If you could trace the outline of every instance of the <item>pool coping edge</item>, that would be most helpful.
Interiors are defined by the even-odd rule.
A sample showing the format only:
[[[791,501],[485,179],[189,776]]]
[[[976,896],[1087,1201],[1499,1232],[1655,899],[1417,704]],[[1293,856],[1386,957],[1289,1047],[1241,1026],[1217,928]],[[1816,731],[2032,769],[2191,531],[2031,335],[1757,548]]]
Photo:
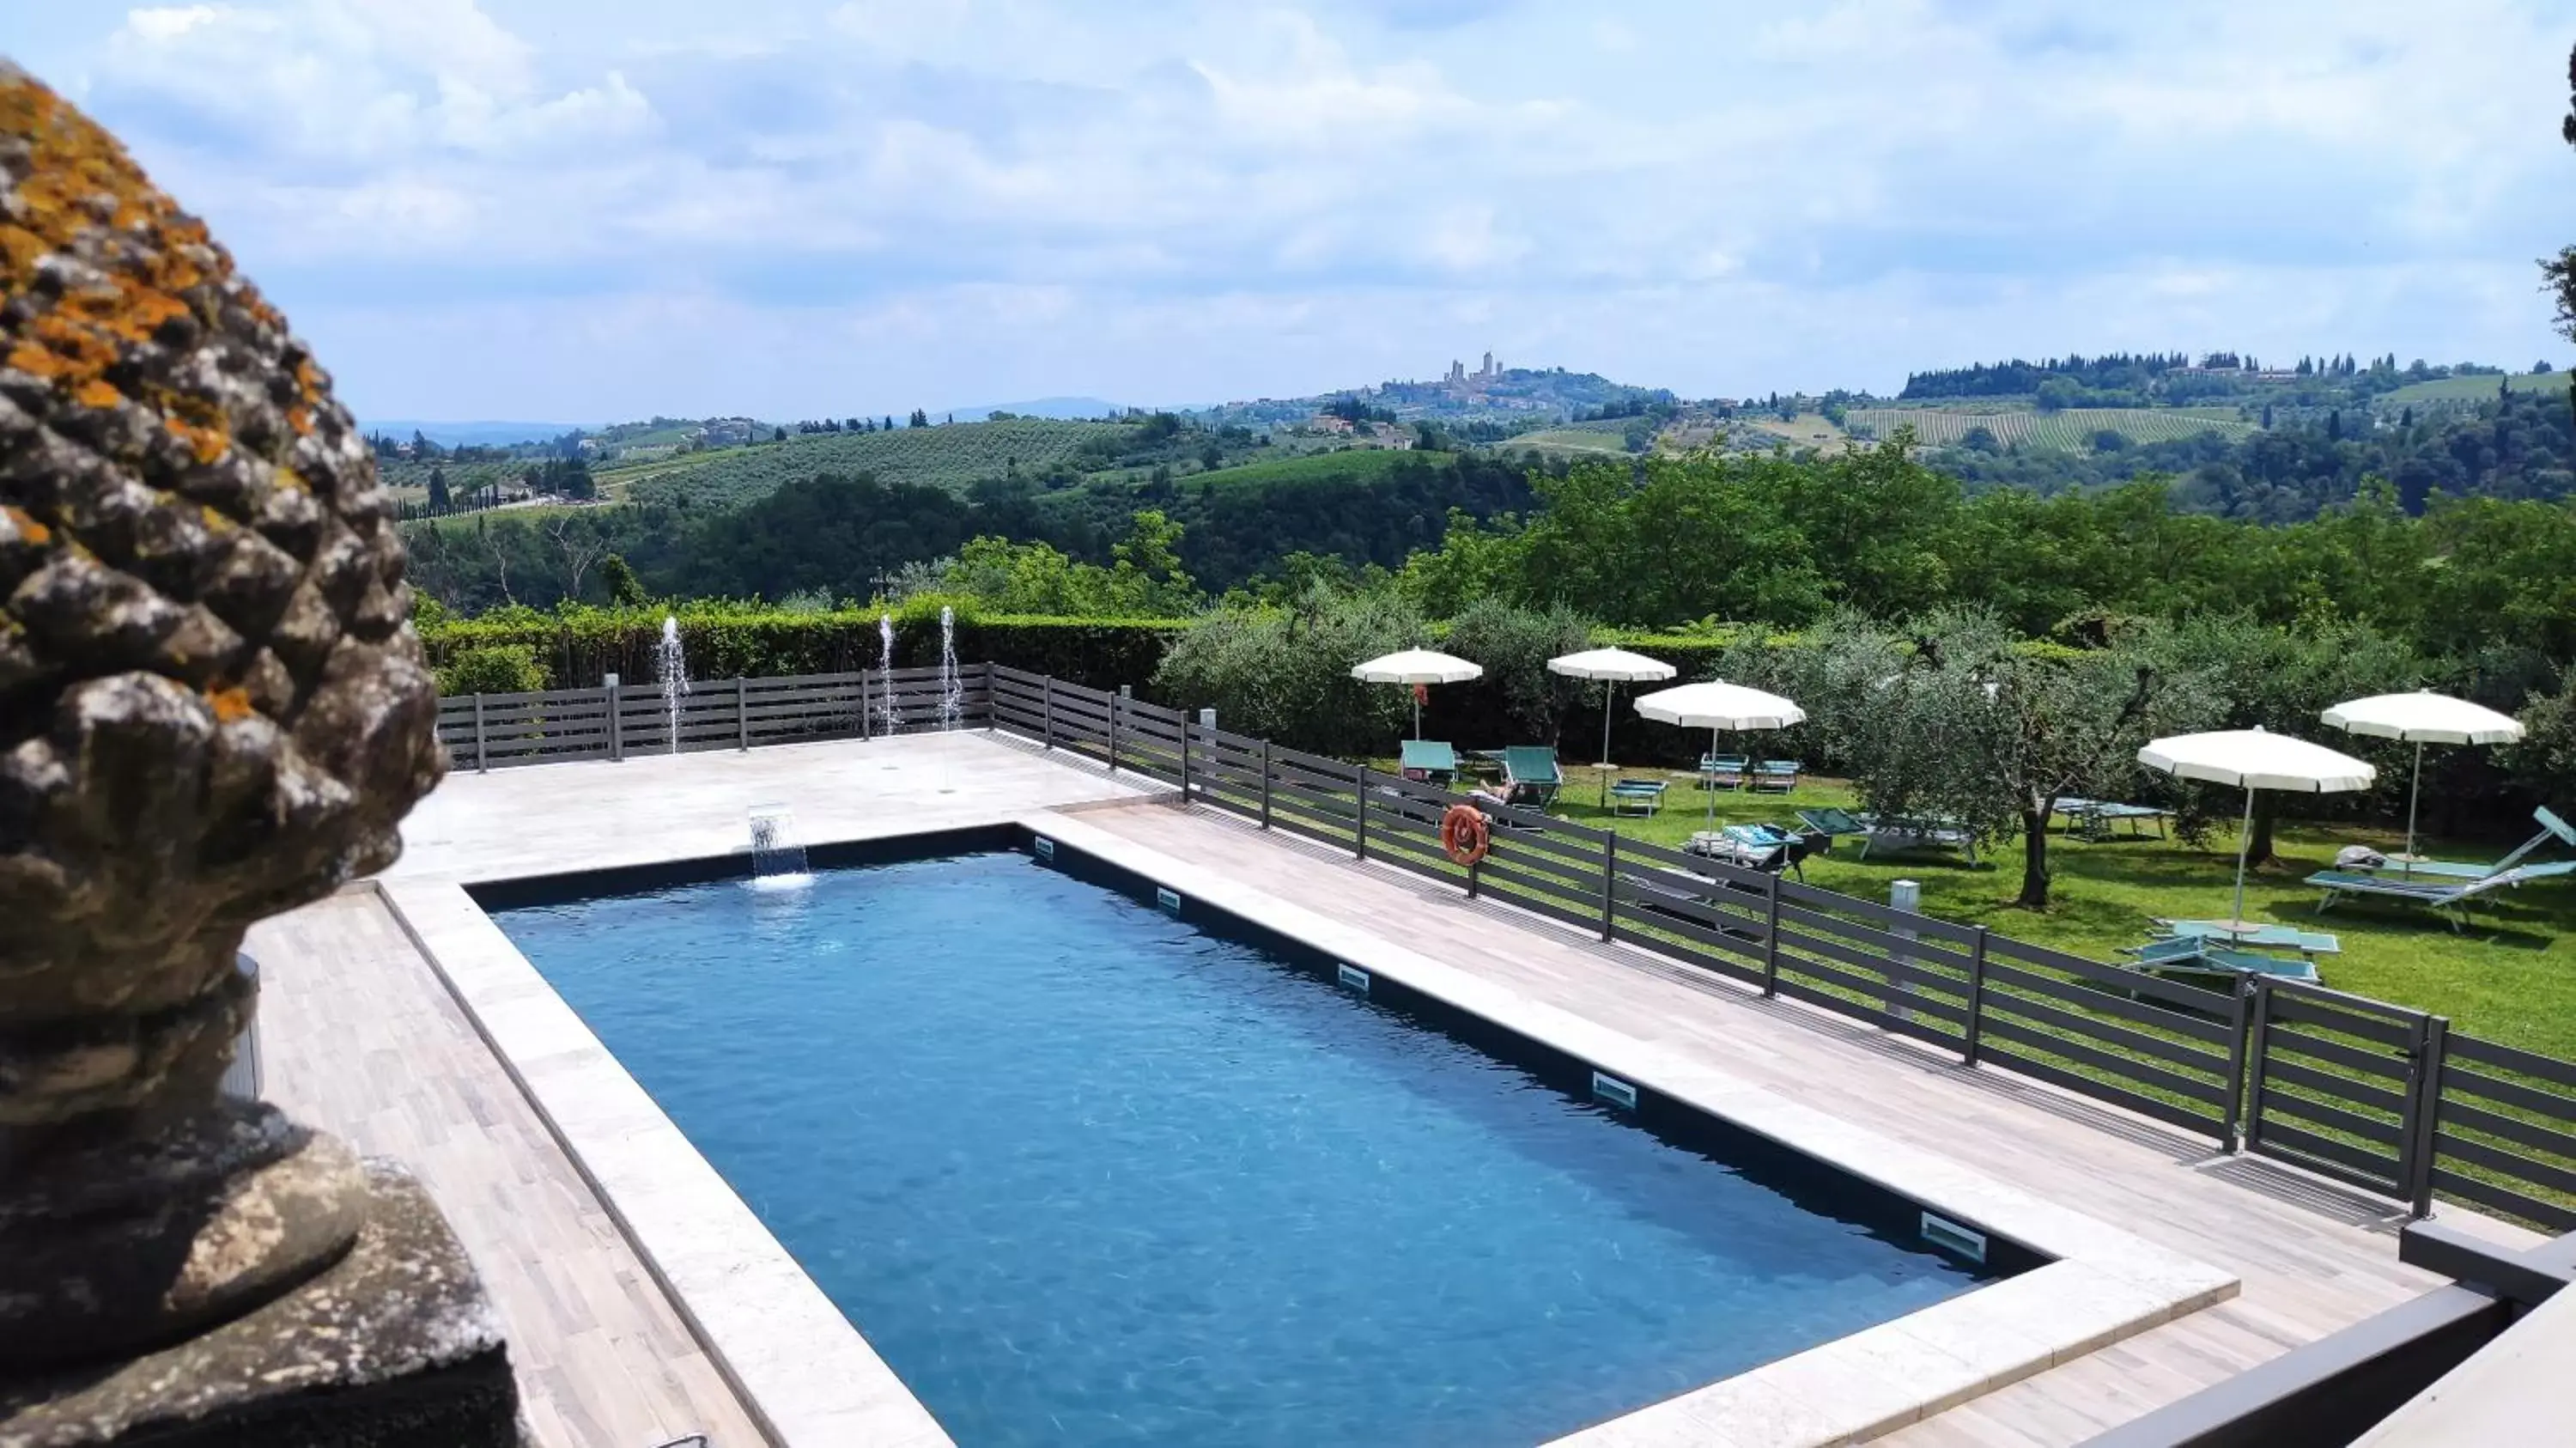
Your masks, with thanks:
[[[761,1430],[785,1448],[856,1444],[882,1448],[954,1448],[953,1440],[841,1311],[457,880],[379,876],[369,884],[521,1091]]]

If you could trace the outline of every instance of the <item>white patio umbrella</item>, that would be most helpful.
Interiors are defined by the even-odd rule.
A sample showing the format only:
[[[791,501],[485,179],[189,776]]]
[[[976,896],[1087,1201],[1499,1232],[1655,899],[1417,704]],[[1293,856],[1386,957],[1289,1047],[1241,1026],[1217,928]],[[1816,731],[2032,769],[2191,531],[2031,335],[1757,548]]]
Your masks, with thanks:
[[[1797,704],[1784,697],[1720,680],[1679,686],[1640,696],[1633,705],[1642,717],[1687,728],[1710,727],[1714,749],[1717,731],[1775,729],[1802,722],[1807,716]],[[1707,814],[1713,820],[1715,791],[1711,789]]]
[[[1547,669],[1560,675],[1605,682],[1602,755],[1599,766],[1602,781],[1603,801],[1606,805],[1607,778],[1611,769],[1609,754],[1610,729],[1616,688],[1620,682],[1657,681],[1673,677],[1677,671],[1673,666],[1649,657],[1614,647],[1582,651],[1548,660]]]
[[[2244,877],[2255,790],[2268,789],[2305,793],[2342,792],[2369,788],[2376,774],[2370,765],[2317,744],[2259,729],[2209,732],[2152,740],[2136,756],[2141,764],[2176,776],[2238,787],[2246,790],[2246,809],[2241,830],[2233,917],[2222,924],[2232,933],[2249,933],[2259,927],[2244,919]]]
[[[1351,671],[1353,677],[1365,682],[1420,685],[1469,681],[1482,676],[1482,666],[1466,660],[1429,650],[1413,649],[1385,655],[1357,665]],[[1420,698],[1417,693],[1414,702],[1414,738],[1420,739]]]
[[[2400,863],[2410,865],[2414,861],[2421,764],[2424,744],[2488,744],[2518,741],[2525,731],[2516,719],[2476,704],[2425,691],[2375,696],[2342,703],[2322,712],[2322,722],[2349,732],[2415,744],[2405,851]]]

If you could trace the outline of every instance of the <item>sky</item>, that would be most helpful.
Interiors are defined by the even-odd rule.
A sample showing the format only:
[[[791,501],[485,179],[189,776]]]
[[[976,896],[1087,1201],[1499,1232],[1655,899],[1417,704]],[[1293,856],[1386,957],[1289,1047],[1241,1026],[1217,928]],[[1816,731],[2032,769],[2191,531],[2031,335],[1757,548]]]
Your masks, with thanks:
[[[2305,353],[2564,365],[2532,260],[2576,239],[2576,155],[2558,140],[2576,12],[2556,0],[2175,0],[2114,8],[2083,0],[1633,0],[1615,7],[1534,0],[1123,0],[1115,5],[993,0],[254,0],[180,5],[0,0],[0,48],[115,130],[156,180],[202,217],[317,352],[360,417],[601,422],[655,414],[806,418],[1083,393],[1141,405],[1303,395],[1498,357],[1705,395],[1899,386],[1910,369],[2073,351],[2237,349],[2286,363]]]

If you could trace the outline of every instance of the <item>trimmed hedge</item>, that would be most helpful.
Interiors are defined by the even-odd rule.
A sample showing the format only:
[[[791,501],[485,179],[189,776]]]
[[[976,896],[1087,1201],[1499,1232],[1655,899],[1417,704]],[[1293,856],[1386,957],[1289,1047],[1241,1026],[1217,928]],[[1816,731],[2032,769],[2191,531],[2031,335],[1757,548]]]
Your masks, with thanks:
[[[559,689],[596,687],[611,670],[633,683],[655,679],[663,617],[677,617],[688,673],[700,680],[841,672],[878,666],[883,655],[876,612],[789,613],[753,606],[694,603],[673,608],[571,608],[552,613],[510,609],[470,620],[424,617],[418,626],[431,663],[442,671],[472,653],[499,648],[527,648]],[[1187,626],[1185,621],[978,617],[968,614],[955,622],[955,649],[962,663],[996,662],[1100,688],[1149,682],[1168,639]],[[940,634],[936,605],[895,613],[893,663],[899,668],[938,662]]]
[[[689,673],[700,680],[839,672],[878,666],[881,652],[877,613],[857,609],[794,614],[761,605],[703,601],[642,608],[567,607],[551,613],[519,608],[461,620],[429,611],[417,623],[431,663],[443,679],[459,684],[503,650],[519,651],[557,688],[595,688],[611,670],[635,684],[655,680],[663,617],[677,617]],[[1205,701],[1161,698],[1153,682],[1164,651],[1190,621],[1167,619],[1075,619],[1032,616],[979,616],[963,610],[955,625],[956,656],[965,663],[994,662],[1100,689],[1132,685],[1139,697],[1187,708]],[[1424,719],[1426,732],[1477,748],[1518,741],[1499,687],[1482,682],[1433,688]],[[1604,632],[1595,641],[1633,649],[1676,665],[1679,682],[1708,677],[1741,635],[1732,632],[1668,635]],[[1638,719],[1625,705],[1637,690],[1623,685],[1613,744],[1622,759],[1687,764],[1705,747],[1705,738]],[[938,603],[930,600],[895,611],[894,664],[904,668],[938,662]],[[1589,757],[1599,747],[1598,685],[1582,689],[1561,723],[1570,757]]]

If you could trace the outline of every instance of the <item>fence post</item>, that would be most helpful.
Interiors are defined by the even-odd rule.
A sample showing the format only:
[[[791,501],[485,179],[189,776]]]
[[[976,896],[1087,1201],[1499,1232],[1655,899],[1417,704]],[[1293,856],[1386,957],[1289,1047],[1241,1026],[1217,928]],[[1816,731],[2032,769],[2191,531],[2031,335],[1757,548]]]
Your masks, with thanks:
[[[473,721],[476,770],[479,774],[488,772],[487,744],[484,694],[478,692],[473,698]]]
[[[609,757],[612,762],[622,761],[622,695],[619,674],[607,673],[604,680],[604,688],[608,725],[607,734]]]
[[[1764,937],[1764,972],[1763,993],[1766,998],[1777,996],[1779,965],[1780,875],[1772,874],[1766,877],[1766,923]]]
[[[1181,718],[1179,728],[1179,785],[1181,801],[1184,806],[1188,803],[1191,784],[1191,759],[1190,742],[1191,724],[1188,714],[1184,711]]]
[[[1367,766],[1361,764],[1356,771],[1355,799],[1357,807],[1355,818],[1356,825],[1355,844],[1356,858],[1363,860],[1367,859],[1367,777],[1369,773]]]
[[[988,658],[982,665],[981,672],[983,683],[983,714],[986,731],[991,734],[997,727],[997,713],[994,702],[994,663]]]
[[[1906,945],[1916,939],[1916,932],[1898,925],[1889,932],[1900,942],[1891,953],[1886,977],[1887,989],[1883,1004],[1888,1014],[1899,1021],[1910,1021],[1912,1017],[1908,1003],[1913,993],[1910,979],[1912,968]],[[1920,914],[1920,883],[1909,879],[1900,879],[1890,883],[1889,906],[1895,910],[1911,914]]]
[[[1121,694],[1110,694],[1108,703],[1107,744],[1107,764],[1109,772],[1113,775],[1117,772],[1117,731],[1120,699],[1125,696]]]
[[[2431,1212],[2442,1077],[2446,1058],[2447,1017],[2425,1016],[2417,1019],[2413,1034],[2409,1095],[2405,1106],[2402,1142],[2401,1182],[2413,1216],[2421,1219]]]
[[[1042,749],[1051,750],[1053,746],[1052,733],[1052,696],[1053,676],[1042,676]]]
[[[2251,1022],[2247,1048],[2250,1060],[2244,1141],[2249,1149],[2259,1149],[2265,1110],[2265,1078],[2268,1053],[2268,1028],[2275,985],[2269,977],[2257,976],[2253,979],[2249,1010]]]
[[[1981,1050],[1983,996],[1985,989],[1989,928],[1979,924],[1975,927],[1971,947],[1963,1064],[1972,1067],[1979,1065]]]
[[[735,691],[739,749],[747,751],[750,745],[749,722],[747,708],[747,679],[738,676],[735,682]]]
[[[2223,1103],[2222,1146],[2225,1153],[2234,1154],[2241,1150],[2245,1139],[2246,1079],[2249,1035],[2254,987],[2252,980],[2245,980],[2234,989],[2226,1091]]]
[[[1266,737],[1261,740],[1261,783],[1259,827],[1265,831],[1271,828],[1272,802],[1271,743]]]
[[[1605,833],[1603,844],[1604,855],[1602,893],[1601,938],[1606,943],[1614,939],[1615,930],[1616,833]]]

